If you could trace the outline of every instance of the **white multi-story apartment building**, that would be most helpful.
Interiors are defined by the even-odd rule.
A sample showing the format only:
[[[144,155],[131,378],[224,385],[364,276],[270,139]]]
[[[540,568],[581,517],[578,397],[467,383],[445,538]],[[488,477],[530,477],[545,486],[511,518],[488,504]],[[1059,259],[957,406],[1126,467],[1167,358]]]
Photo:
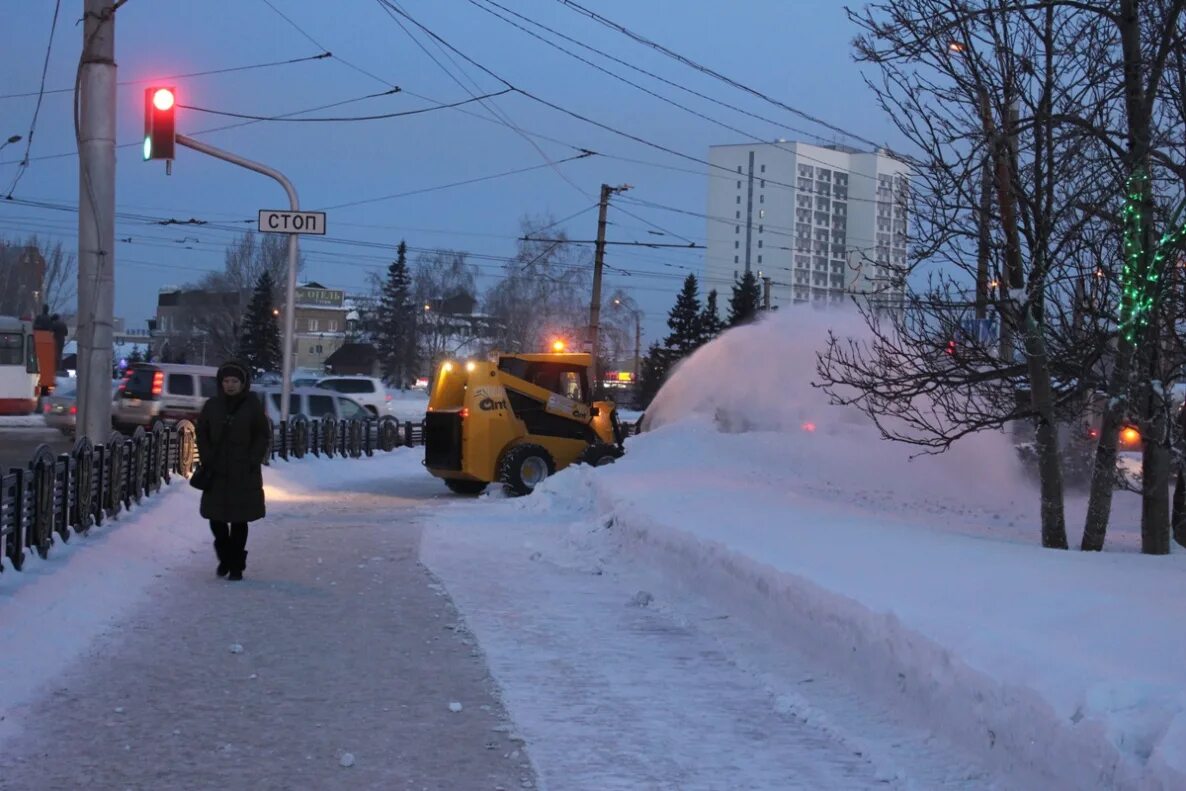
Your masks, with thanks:
[[[892,268],[906,265],[907,165],[881,151],[869,153],[843,146],[822,146],[781,140],[771,143],[710,146],[707,240],[703,290],[716,289],[727,298],[733,280],[748,270],[770,279],[772,306],[804,302],[840,301],[850,294],[867,294],[880,305],[899,303],[902,293],[900,278],[891,277]]]

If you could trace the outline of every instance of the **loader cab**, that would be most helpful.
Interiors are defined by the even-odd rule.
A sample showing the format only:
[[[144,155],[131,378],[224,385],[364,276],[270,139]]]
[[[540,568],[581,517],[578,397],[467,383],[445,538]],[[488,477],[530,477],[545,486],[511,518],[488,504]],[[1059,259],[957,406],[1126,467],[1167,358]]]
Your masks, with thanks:
[[[561,395],[571,400],[586,404],[591,404],[591,391],[589,387],[587,366],[572,361],[556,360],[538,360],[517,356],[515,357],[500,357],[498,361],[499,370],[549,391]]]

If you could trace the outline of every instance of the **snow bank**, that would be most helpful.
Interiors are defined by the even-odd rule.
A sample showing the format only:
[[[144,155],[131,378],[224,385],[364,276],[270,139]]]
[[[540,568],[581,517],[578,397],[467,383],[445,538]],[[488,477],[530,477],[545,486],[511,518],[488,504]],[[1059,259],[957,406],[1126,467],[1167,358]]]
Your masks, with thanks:
[[[758,324],[730,331],[680,365],[647,414],[653,431],[630,440],[627,456],[612,468],[567,470],[541,486],[526,509],[589,509],[579,501],[595,498],[595,510],[612,521],[624,552],[647,560],[698,592],[707,590],[762,629],[808,650],[929,726],[988,757],[1005,774],[1035,778],[1046,788],[1186,788],[1186,685],[1176,659],[1186,655],[1186,566],[1181,555],[1157,559],[1134,554],[1055,552],[1038,547],[1037,493],[1021,476],[1009,443],[998,434],[972,438],[942,456],[910,459],[910,449],[877,440],[875,431],[833,406],[809,384],[825,318],[811,311],[791,311]]]
[[[109,519],[85,535],[73,535],[67,544],[57,540],[45,561],[32,552],[19,573],[3,558],[4,573],[0,575],[0,633],[3,637],[2,664],[6,671],[0,674],[0,741],[10,735],[21,718],[22,708],[34,700],[39,689],[52,682],[82,654],[93,641],[130,608],[140,603],[153,580],[196,551],[209,552],[209,531],[198,515],[198,492],[176,478],[172,484],[113,520]]]

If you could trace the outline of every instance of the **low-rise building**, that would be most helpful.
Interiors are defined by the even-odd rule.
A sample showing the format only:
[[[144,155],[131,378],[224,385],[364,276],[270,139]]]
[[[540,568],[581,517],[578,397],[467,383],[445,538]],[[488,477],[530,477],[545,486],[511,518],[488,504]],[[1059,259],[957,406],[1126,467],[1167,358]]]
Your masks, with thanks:
[[[347,313],[344,291],[336,289],[329,289],[315,281],[297,286],[294,317],[295,329],[295,367],[323,371],[328,358],[345,343]]]

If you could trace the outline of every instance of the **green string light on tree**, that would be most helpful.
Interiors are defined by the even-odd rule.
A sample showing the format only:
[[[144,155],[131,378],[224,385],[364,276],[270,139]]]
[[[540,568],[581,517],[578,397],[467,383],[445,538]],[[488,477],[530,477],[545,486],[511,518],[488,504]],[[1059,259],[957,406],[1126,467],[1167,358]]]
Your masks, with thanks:
[[[1186,234],[1186,226],[1178,226],[1176,230],[1163,235],[1155,245],[1153,259],[1146,265],[1143,244],[1145,218],[1142,214],[1141,206],[1148,189],[1149,176],[1143,169],[1135,172],[1126,183],[1127,196],[1123,212],[1125,262],[1121,275],[1122,296],[1120,314],[1121,331],[1128,342],[1133,343],[1139,331],[1147,327],[1154,303],[1162,266],[1167,252],[1179,243]],[[1175,225],[1181,212],[1181,206],[1175,217]]]

